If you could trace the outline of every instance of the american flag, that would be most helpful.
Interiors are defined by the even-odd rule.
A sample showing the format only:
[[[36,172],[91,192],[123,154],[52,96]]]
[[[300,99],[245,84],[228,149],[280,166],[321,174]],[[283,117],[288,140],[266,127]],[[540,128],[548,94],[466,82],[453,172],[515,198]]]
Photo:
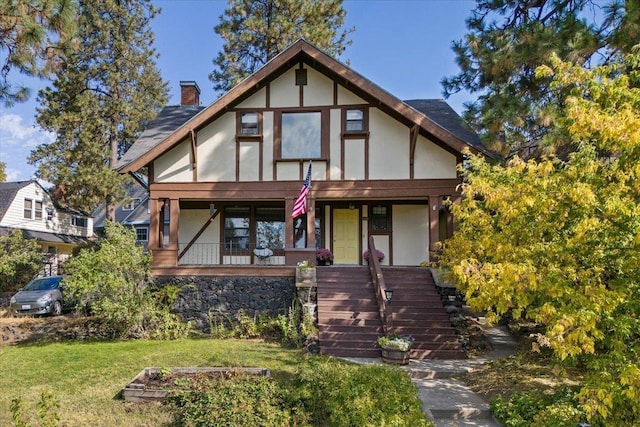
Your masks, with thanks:
[[[312,165],[310,162],[308,169],[307,174],[302,187],[298,196],[295,201],[293,210],[292,217],[295,218],[306,213],[307,209],[306,199],[310,190],[311,184],[311,175]]]

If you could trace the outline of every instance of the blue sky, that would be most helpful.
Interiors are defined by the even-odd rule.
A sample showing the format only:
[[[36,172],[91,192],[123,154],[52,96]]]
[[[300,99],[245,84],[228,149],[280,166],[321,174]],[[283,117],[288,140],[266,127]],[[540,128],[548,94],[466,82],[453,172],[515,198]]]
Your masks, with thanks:
[[[349,62],[353,69],[400,99],[442,98],[440,80],[458,72],[450,42],[462,38],[465,32],[465,19],[469,17],[475,4],[475,0],[344,0],[344,7],[347,12],[345,28],[356,27],[350,35],[352,42],[340,59]],[[156,38],[155,46],[160,56],[158,63],[163,79],[169,82],[170,96],[169,105],[180,103],[179,80],[195,80],[201,88],[201,104],[208,105],[216,99],[208,75],[213,69],[213,59],[222,47],[222,40],[213,30],[224,10],[227,1],[219,0],[157,0],[153,2],[163,11],[152,23]],[[31,179],[36,169],[27,163],[27,157],[36,145],[53,140],[53,136],[45,133],[35,127],[36,95],[38,89],[46,86],[47,82],[26,78],[14,72],[9,76],[13,82],[22,82],[34,90],[31,101],[10,108],[0,107],[0,161],[5,162],[8,182]],[[459,94],[448,99],[449,104],[460,113],[465,102],[473,99],[467,94]]]

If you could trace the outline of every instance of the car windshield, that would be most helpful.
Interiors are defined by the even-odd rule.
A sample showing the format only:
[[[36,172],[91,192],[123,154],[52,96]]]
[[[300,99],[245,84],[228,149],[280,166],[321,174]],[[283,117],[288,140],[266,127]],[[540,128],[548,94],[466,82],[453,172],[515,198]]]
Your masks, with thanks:
[[[56,289],[61,279],[60,277],[48,277],[42,278],[35,279],[28,283],[23,289],[29,291],[41,290],[45,290]]]

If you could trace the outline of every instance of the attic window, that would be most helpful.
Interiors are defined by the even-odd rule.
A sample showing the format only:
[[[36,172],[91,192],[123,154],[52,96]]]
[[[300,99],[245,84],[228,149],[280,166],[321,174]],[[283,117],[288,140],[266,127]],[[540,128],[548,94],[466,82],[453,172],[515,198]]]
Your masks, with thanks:
[[[43,217],[43,202],[41,201],[35,201],[35,219],[42,219]]]
[[[240,135],[259,135],[259,127],[258,112],[245,112],[240,114]]]
[[[320,158],[322,151],[322,118],[320,112],[304,112],[302,113],[282,113],[281,146],[281,157],[287,159]]]
[[[359,133],[366,132],[366,119],[365,109],[361,108],[352,108],[344,110],[343,123],[343,129],[345,133]]]
[[[305,69],[296,69],[295,72],[295,82],[296,86],[302,86],[307,85],[307,70]]]
[[[31,219],[32,217],[33,200],[29,199],[24,199],[24,218],[27,219]]]
[[[72,219],[72,225],[78,227],[87,227],[87,218],[75,216]]]

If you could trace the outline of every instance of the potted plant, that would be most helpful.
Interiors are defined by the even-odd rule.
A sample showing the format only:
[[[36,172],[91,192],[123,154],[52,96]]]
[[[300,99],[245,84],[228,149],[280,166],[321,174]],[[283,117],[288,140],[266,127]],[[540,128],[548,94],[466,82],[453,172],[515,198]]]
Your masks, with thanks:
[[[314,270],[313,262],[309,260],[304,260],[297,263],[297,269],[296,267],[297,276],[300,282],[312,282],[314,278],[315,268]]]
[[[378,260],[378,261],[382,261],[385,257],[385,254],[381,251],[377,249],[375,251],[375,255]],[[367,249],[363,254],[363,256],[364,260],[368,263],[369,262],[370,254],[369,250]]]
[[[377,343],[382,350],[382,360],[387,363],[405,365],[409,363],[410,357],[410,352],[415,339],[410,336],[385,336],[377,338]]]
[[[316,250],[316,258],[318,265],[331,265],[333,262],[334,257],[332,253],[329,249],[325,248],[321,248]]]

